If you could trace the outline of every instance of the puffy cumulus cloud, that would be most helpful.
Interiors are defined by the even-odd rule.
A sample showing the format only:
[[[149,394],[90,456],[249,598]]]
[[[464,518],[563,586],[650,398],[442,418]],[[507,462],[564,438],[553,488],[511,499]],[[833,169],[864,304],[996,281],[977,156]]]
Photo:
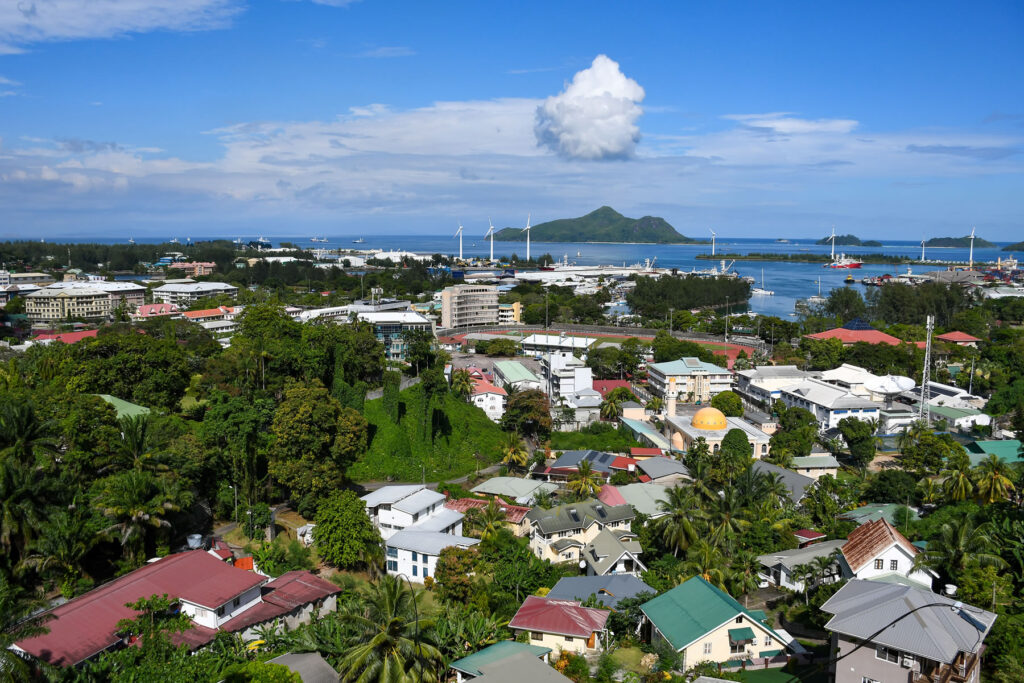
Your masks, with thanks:
[[[569,159],[599,160],[604,159],[622,159],[632,157],[641,134],[636,123],[644,110],[639,106],[646,94],[639,84],[622,73],[618,63],[603,55],[598,55],[589,68],[578,72],[560,94],[548,98],[537,108],[534,132],[538,143]]]
[[[22,52],[25,46],[37,42],[95,38],[108,38],[130,33],[138,33],[164,29],[181,31],[200,30],[223,27],[242,8],[238,0],[6,0],[0,3],[0,54]]]

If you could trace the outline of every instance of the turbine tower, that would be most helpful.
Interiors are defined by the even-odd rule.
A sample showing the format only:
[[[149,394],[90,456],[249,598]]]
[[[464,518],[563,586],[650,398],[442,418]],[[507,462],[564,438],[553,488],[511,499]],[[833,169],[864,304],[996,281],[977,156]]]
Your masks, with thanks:
[[[526,234],[526,257],[527,261],[530,261],[530,233],[531,229],[530,220],[530,215],[528,212],[528,218],[526,226],[523,230]]]
[[[969,270],[973,270],[973,249],[975,237],[975,228],[976,227],[972,226],[972,230],[969,237],[970,241],[969,262]]]
[[[829,238],[831,242],[831,259],[834,263],[835,259],[835,240],[836,236],[835,231],[835,227],[833,224],[831,234]]]
[[[490,262],[494,262],[493,250],[494,248],[494,234],[495,230],[490,218],[489,219],[489,229],[485,235],[485,239],[490,236]]]
[[[922,251],[921,254],[921,258],[922,264],[925,260],[925,249],[926,243],[925,239],[922,239],[921,244]]]
[[[462,241],[463,226],[459,223],[457,231],[454,236],[459,238],[459,261],[463,260],[463,239]]]
[[[716,235],[715,231],[711,228],[709,228],[712,238],[712,249],[711,256],[715,256]]]

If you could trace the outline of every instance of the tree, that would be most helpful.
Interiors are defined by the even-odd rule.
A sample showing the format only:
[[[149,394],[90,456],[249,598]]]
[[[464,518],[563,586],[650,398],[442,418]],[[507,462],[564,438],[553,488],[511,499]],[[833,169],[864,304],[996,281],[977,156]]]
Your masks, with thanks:
[[[726,575],[723,569],[727,564],[721,552],[716,546],[701,537],[688,549],[686,561],[682,565],[683,575],[688,577],[699,576],[709,583],[726,592]]]
[[[616,420],[621,415],[622,411],[621,403],[609,397],[601,403],[600,410],[600,415],[601,419],[608,421]]]
[[[756,554],[747,550],[741,550],[736,554],[731,563],[729,575],[730,591],[734,597],[741,594],[744,596],[744,607],[748,606],[749,594],[758,589],[760,580],[761,564]]]
[[[12,583],[4,574],[0,572],[0,678],[10,682],[37,680],[33,675],[33,667],[31,662],[10,649],[16,642],[48,633],[44,619],[35,615],[41,606],[41,601],[28,598],[20,587]]]
[[[523,436],[544,439],[550,434],[552,423],[547,396],[539,390],[528,390],[519,392],[509,397],[501,423],[502,428],[507,431],[513,431]]]
[[[661,412],[664,406],[664,401],[659,397],[652,397],[645,406],[646,410],[657,413]]]
[[[845,323],[856,318],[864,318],[867,314],[867,306],[859,291],[849,287],[834,288],[829,294],[824,307],[825,311]]]
[[[742,417],[744,412],[742,401],[739,395],[731,391],[723,391],[711,398],[711,406],[721,411],[724,415],[734,417]]]
[[[434,345],[436,340],[430,332],[420,329],[415,330],[406,330],[402,332],[403,341],[406,346],[406,360],[414,367],[414,374],[418,376],[421,368],[430,367],[434,363],[436,355]]]
[[[580,498],[584,498],[599,493],[602,487],[602,480],[600,474],[593,470],[589,460],[581,460],[577,466],[577,471],[570,476],[566,484],[566,488]]]
[[[457,369],[452,374],[452,382],[451,380],[452,393],[459,397],[464,399],[469,396],[473,388],[473,384],[469,372],[464,369]]]
[[[13,561],[17,558],[24,556],[25,548],[32,540],[42,521],[46,490],[38,478],[38,473],[30,463],[23,463],[13,456],[0,456],[0,545]]]
[[[170,527],[170,522],[165,518],[167,514],[180,509],[171,490],[153,474],[144,470],[131,470],[105,478],[99,484],[99,492],[94,501],[94,506],[114,524],[105,529],[105,533],[116,535],[124,550],[126,557],[136,565],[141,564],[145,552],[150,529],[158,530]]]
[[[502,463],[514,467],[526,467],[529,457],[529,453],[524,447],[522,439],[515,432],[510,432],[505,437],[505,442],[502,448]]]
[[[1015,489],[1014,485],[1010,477],[1012,472],[1009,466],[1003,462],[995,454],[991,454],[975,468],[977,493],[979,502],[986,504],[1009,500]]]
[[[96,537],[91,533],[86,519],[77,507],[71,506],[66,509],[59,509],[50,514],[40,529],[39,536],[29,545],[29,553],[21,562],[21,567],[30,568],[54,580],[65,598],[73,597],[79,584],[87,580],[82,567],[83,560],[95,543]]]
[[[462,548],[455,546],[450,546],[443,549],[438,557],[434,574],[437,595],[443,602],[451,604],[468,604],[474,591],[473,583],[471,577],[475,570],[479,557],[477,551],[469,548]]]
[[[998,568],[1006,566],[1006,562],[998,555],[994,553],[995,545],[991,534],[992,528],[990,524],[984,523],[976,526],[970,516],[964,515],[959,518],[940,526],[938,538],[929,539],[928,549],[918,554],[914,561],[914,568],[926,567],[940,572],[954,580],[958,580],[961,574],[972,564],[983,567],[992,566]]]
[[[966,500],[971,497],[974,489],[974,485],[971,479],[969,470],[964,467],[951,467],[941,472],[945,479],[942,486],[943,492],[947,499],[954,503]]]
[[[818,423],[813,413],[799,407],[787,408],[777,401],[779,417],[779,428],[770,440],[770,451],[774,453],[777,449],[781,449],[795,457],[801,457],[809,455],[813,447],[818,431]]]
[[[865,469],[875,456],[876,446],[876,440],[875,436],[876,424],[872,421],[866,421],[851,417],[846,417],[839,421],[838,427],[850,451],[851,456],[859,468]]]
[[[640,402],[637,396],[629,389],[625,387],[616,387],[609,392],[605,398],[619,403],[630,402]]]
[[[910,473],[896,469],[887,469],[879,472],[871,477],[863,495],[866,501],[876,503],[897,503],[904,504],[918,501],[919,494],[916,488],[917,481]]]
[[[58,449],[55,437],[56,427],[52,422],[40,420],[33,405],[27,401],[23,403],[7,400],[0,408],[0,450],[8,453],[25,464],[34,464],[37,455],[57,455]]]
[[[365,555],[364,550],[367,546],[382,544],[379,533],[366,512],[364,502],[349,489],[333,494],[319,506],[316,516],[316,525],[313,529],[313,534],[320,557],[331,565],[341,568],[351,568],[362,563]]]
[[[699,535],[696,522],[703,518],[696,490],[688,486],[677,486],[666,490],[666,498],[658,503],[658,508],[666,514],[654,522],[656,528],[669,550],[678,558],[680,552],[684,554],[697,539]]]
[[[752,457],[753,447],[748,440],[747,434],[742,429],[732,428],[723,437],[718,455],[720,467],[723,471],[719,476],[724,481],[732,481],[735,475],[749,468],[753,461]]]

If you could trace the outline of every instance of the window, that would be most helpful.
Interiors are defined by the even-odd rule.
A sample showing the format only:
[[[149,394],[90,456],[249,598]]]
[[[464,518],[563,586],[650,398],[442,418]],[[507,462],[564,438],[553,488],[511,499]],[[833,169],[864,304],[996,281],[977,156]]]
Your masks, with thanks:
[[[882,570],[884,567],[884,560],[880,559],[876,559],[874,562],[874,569],[877,570]]]
[[[573,641],[573,637],[569,636],[565,636],[564,639],[564,641],[568,643],[572,643]]]
[[[416,551],[412,551],[411,554],[411,558],[414,563],[418,560],[418,556]]]
[[[534,631],[530,633],[531,640],[543,640],[543,637],[544,633]]]
[[[397,571],[397,561],[392,560],[388,560],[387,563],[387,570],[390,571]]]
[[[768,647],[772,645],[772,639],[769,635],[764,637],[764,641],[763,643],[764,647]]]
[[[397,558],[398,556],[398,552],[397,548],[392,547],[388,547],[387,550],[387,555],[388,557]]]
[[[422,569],[422,574],[423,578],[427,578],[429,576],[428,567],[424,566]]]
[[[897,571],[898,569],[898,561],[896,560],[891,560],[890,563],[890,570],[893,571]]]
[[[414,565],[412,567],[412,576],[416,577],[417,575],[418,577],[417,571],[418,573],[418,567]]]
[[[746,650],[744,643],[730,643],[730,654],[745,654]]]
[[[865,676],[863,677],[862,678],[861,683],[881,683],[875,679]]]
[[[238,607],[240,604],[240,597],[236,597],[233,601],[233,607]]]
[[[876,646],[876,652],[875,657],[877,659],[893,663],[898,663],[899,659],[899,651],[883,646]]]
[[[222,605],[216,609],[216,615],[219,616],[223,616],[225,612],[225,606]]]
[[[743,622],[743,618],[742,616],[738,616],[737,618],[736,616],[735,623],[738,624],[742,624]]]
[[[703,644],[703,654],[706,655],[711,655],[712,653],[712,643],[708,642]]]

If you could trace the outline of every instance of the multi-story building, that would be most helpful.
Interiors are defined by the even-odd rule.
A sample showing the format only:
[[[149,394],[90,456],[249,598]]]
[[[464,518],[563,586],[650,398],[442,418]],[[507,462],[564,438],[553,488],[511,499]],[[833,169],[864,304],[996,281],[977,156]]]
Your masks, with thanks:
[[[764,365],[736,372],[736,386],[735,391],[748,401],[765,407],[770,410],[772,402],[780,398],[780,392],[783,388],[797,383],[813,375],[802,370],[794,365],[780,365],[776,366]]]
[[[189,276],[196,277],[204,276],[212,274],[216,268],[216,263],[212,262],[174,262],[167,265],[168,270],[180,270]]]
[[[0,269],[0,287],[5,287],[11,284],[10,277],[10,272],[4,269]]]
[[[733,377],[728,369],[701,360],[695,357],[685,357],[675,361],[649,364],[647,369],[649,388],[652,394],[665,400],[669,398],[669,386],[673,379],[676,393],[675,397],[687,402],[706,402],[719,393],[732,389]]]
[[[357,319],[372,324],[376,338],[384,345],[386,357],[390,360],[404,361],[407,357],[408,347],[404,333],[408,331],[418,330],[434,334],[434,329],[432,321],[423,315],[407,310],[386,310],[382,311],[356,312]]]
[[[8,275],[10,285],[19,285],[32,284],[42,286],[54,283],[56,279],[51,275],[46,273],[36,272],[19,273],[11,272]]]
[[[582,391],[593,389],[593,380],[592,369],[571,353],[562,351],[541,356],[541,370],[551,398],[568,398]]]
[[[441,293],[441,326],[447,329],[479,325],[496,325],[499,319],[498,296],[497,288],[493,286],[464,284],[447,287]]]
[[[237,296],[237,288],[226,283],[216,282],[185,282],[181,283],[167,283],[153,290],[153,297],[160,302],[175,304],[182,308],[186,308],[201,299],[222,295],[226,295],[233,299]]]
[[[474,381],[470,397],[472,403],[483,410],[492,421],[496,422],[500,421],[505,411],[505,404],[508,392],[483,379]]]
[[[124,281],[109,281],[88,277],[54,283],[45,287],[43,291],[69,291],[94,289],[106,292],[110,300],[110,310],[120,307],[130,312],[135,310],[145,303],[146,288],[140,284]]]
[[[809,378],[781,389],[779,399],[788,407],[798,407],[803,408],[814,414],[823,430],[835,429],[843,418],[852,417],[862,420],[879,420],[880,405],[865,398],[859,397],[842,388],[818,379]]]
[[[509,325],[520,324],[522,321],[522,305],[519,301],[510,303],[500,303],[498,306],[498,324]]]
[[[584,547],[595,539],[599,532],[605,529],[628,531],[636,512],[628,505],[606,505],[598,500],[590,499],[574,503],[568,503],[549,509],[536,507],[527,515],[531,528],[529,548],[540,558],[554,562],[579,561]]]
[[[53,322],[72,319],[103,319],[111,314],[111,300],[107,292],[99,289],[86,287],[78,287],[71,289],[54,289],[44,288],[25,296],[25,310],[28,317],[32,322]]]

